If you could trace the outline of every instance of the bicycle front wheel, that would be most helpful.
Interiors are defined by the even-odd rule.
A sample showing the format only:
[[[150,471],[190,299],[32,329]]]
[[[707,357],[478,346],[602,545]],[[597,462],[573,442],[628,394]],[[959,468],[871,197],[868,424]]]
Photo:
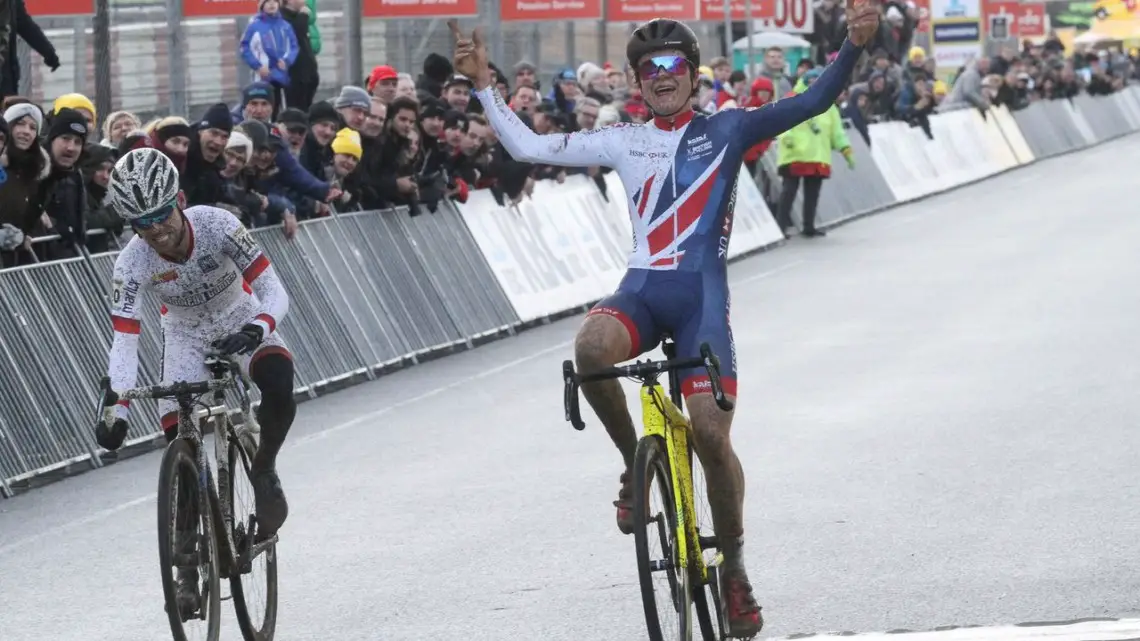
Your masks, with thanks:
[[[188,441],[178,438],[167,446],[160,468],[158,490],[158,541],[163,590],[171,632],[175,641],[218,640],[220,632],[220,603],[221,597],[218,554],[208,494],[201,488],[198,464],[193,447]]]
[[[677,513],[669,462],[665,444],[659,436],[643,437],[638,443],[634,465],[633,490],[634,532],[640,584],[648,632],[650,641],[690,641],[692,637],[692,589],[690,575],[686,568],[680,567],[680,543],[677,539]]]
[[[245,641],[270,641],[274,638],[278,605],[278,579],[276,546],[272,545],[256,557],[251,559],[249,568],[235,568],[230,577],[230,586],[236,616]],[[233,535],[237,556],[242,556],[254,543],[249,537],[250,527],[250,516],[255,514],[255,503],[251,481],[251,461],[256,448],[253,438],[243,430],[236,433],[229,446],[230,504],[233,514]],[[242,479],[241,488],[237,488],[239,478]]]

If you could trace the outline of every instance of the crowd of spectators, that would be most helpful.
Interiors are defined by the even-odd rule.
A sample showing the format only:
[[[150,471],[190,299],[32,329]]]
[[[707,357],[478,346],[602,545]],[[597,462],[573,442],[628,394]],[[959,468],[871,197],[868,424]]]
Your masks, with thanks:
[[[99,115],[90,99],[77,93],[57,97],[46,112],[26,98],[11,95],[3,100],[0,141],[0,258],[4,267],[76,255],[81,244],[93,252],[109,249],[128,232],[103,202],[110,168],[122,152],[145,145],[163,150],[178,166],[189,205],[212,204],[229,209],[249,227],[280,225],[291,239],[299,221],[344,212],[404,206],[412,216],[430,214],[446,199],[465,202],[473,189],[488,189],[500,204],[518,203],[532,193],[537,180],[562,181],[575,172],[591,177],[605,193],[604,167],[572,169],[516,162],[498,141],[471,95],[472,80],[455,73],[447,56],[429,53],[416,75],[382,64],[373,68],[362,86],[343,86],[330,101],[313,101],[319,79],[315,54],[320,45],[307,0],[263,0],[237,46],[253,77],[235,105],[218,103],[189,120],[174,115],[144,123],[127,111]],[[885,4],[880,32],[836,109],[869,142],[867,124],[888,119],[904,120],[929,132],[927,117],[935,111],[1003,104],[1018,110],[1033,101],[1116,91],[1137,74],[1137,60],[1119,52],[1067,55],[1056,38],[967,64],[951,88],[935,78],[933,61],[912,44],[917,15],[913,2]],[[518,116],[538,133],[559,133],[648,120],[649,114],[623,63],[587,63],[542,79],[535,65],[522,60],[507,69],[492,65],[498,90]],[[780,48],[766,49],[760,70],[751,78],[724,58],[710,57],[700,71],[694,107],[705,112],[737,107],[757,107],[802,89],[837,52],[846,34],[842,2],[823,0],[817,5],[813,55],[790,69]],[[785,228],[790,224],[778,193],[763,190]],[[756,165],[769,143],[762,143],[746,156],[747,167],[759,176]],[[59,236],[57,241],[32,244],[35,236]]]

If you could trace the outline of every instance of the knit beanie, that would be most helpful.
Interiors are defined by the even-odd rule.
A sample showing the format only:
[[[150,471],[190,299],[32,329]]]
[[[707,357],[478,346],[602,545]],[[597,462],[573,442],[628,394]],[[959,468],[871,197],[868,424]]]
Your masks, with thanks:
[[[94,105],[88,97],[78,93],[73,93],[60,96],[54,101],[53,108],[53,114],[58,114],[64,109],[84,109],[90,112],[92,119],[97,121],[97,113]]]
[[[308,113],[308,121],[311,126],[321,122],[332,122],[339,128],[342,124],[342,119],[335,107],[326,101],[322,101],[314,102],[310,107]]]
[[[359,133],[349,128],[344,128],[339,131],[331,144],[331,147],[334,153],[349,155],[355,157],[358,161],[362,158],[363,151],[361,139]]]
[[[9,107],[3,114],[5,122],[10,125],[23,118],[28,117],[35,122],[37,134],[43,131],[43,114],[39,107],[33,104],[27,103],[21,103]]]
[[[246,164],[251,160],[253,151],[253,144],[249,137],[240,131],[235,131],[231,133],[226,145],[227,150],[233,149],[240,150],[244,153]]]
[[[253,99],[263,99],[275,105],[275,98],[273,88],[269,83],[258,81],[250,84],[243,89],[241,107],[244,109]]]
[[[196,128],[200,130],[209,129],[216,129],[231,132],[233,128],[233,118],[227,105],[223,103],[216,103],[207,109],[201,120],[196,123]]]
[[[60,136],[68,134],[77,135],[85,142],[88,134],[88,128],[87,119],[79,112],[73,109],[65,107],[55,113],[52,119],[47,138],[49,144]]]
[[[366,110],[371,109],[371,96],[363,89],[359,87],[350,85],[345,85],[334,102],[334,108],[339,109],[349,107],[360,107]]]

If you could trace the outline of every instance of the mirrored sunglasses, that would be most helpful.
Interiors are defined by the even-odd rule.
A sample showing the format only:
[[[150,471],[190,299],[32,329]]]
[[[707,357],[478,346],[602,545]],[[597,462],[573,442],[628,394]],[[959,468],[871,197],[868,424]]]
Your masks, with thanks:
[[[688,62],[683,56],[671,55],[655,56],[641,63],[638,68],[639,77],[646,79],[654,79],[663,73],[671,75],[683,75],[688,73],[690,69]]]
[[[169,219],[175,208],[176,202],[174,200],[160,209],[148,215],[134,219],[130,224],[136,230],[149,228],[162,223]]]

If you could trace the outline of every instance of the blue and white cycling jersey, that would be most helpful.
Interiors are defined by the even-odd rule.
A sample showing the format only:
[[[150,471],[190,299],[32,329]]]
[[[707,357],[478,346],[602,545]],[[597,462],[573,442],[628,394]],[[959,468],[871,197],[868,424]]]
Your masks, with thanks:
[[[621,320],[631,335],[631,358],[655,347],[665,332],[676,340],[678,357],[698,356],[700,342],[708,342],[721,358],[725,392],[735,395],[735,352],[728,319],[727,252],[732,226],[737,176],[748,149],[826,111],[841,94],[863,50],[846,40],[835,60],[804,93],[756,108],[725,110],[709,116],[688,112],[672,120],[657,118],[642,125],[620,123],[599,129],[566,134],[538,135],[521,122],[492,86],[475,92],[503,146],[516,160],[562,166],[606,166],[616,171],[625,186],[633,231],[633,244],[627,273],[615,294],[598,303],[590,314],[606,314]],[[685,395],[708,390],[707,379],[699,369],[681,373]]]

